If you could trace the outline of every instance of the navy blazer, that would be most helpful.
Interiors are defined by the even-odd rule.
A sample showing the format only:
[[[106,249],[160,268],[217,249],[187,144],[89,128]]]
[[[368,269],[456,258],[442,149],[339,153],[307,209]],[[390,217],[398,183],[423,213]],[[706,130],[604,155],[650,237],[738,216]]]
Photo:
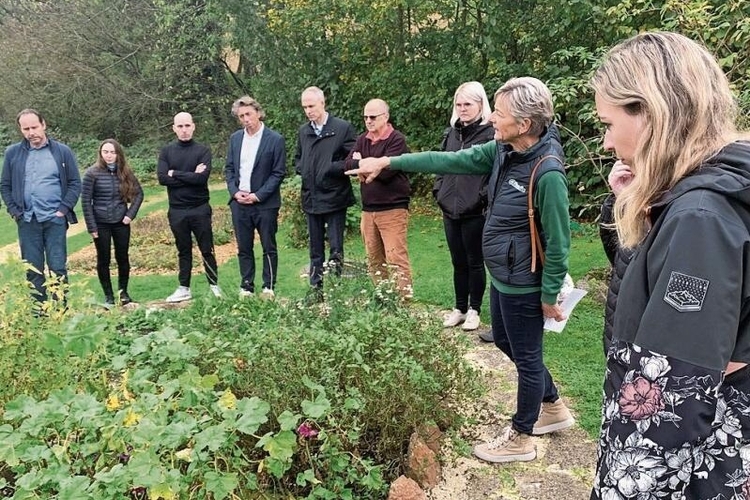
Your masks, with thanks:
[[[281,202],[280,185],[286,173],[286,154],[285,141],[282,135],[264,126],[251,177],[251,192],[255,194],[260,201],[251,206],[261,209],[267,209],[280,208]],[[244,128],[233,133],[230,138],[226,159],[225,176],[231,202],[239,190],[240,172],[240,157],[244,132]]]

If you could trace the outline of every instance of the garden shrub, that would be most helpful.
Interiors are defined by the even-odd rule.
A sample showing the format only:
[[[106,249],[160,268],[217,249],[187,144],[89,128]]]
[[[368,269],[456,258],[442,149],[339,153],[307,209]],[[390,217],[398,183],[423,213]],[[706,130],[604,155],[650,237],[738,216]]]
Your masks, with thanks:
[[[180,499],[268,498],[268,494],[299,498],[383,498],[389,481],[402,472],[401,464],[410,434],[420,423],[435,422],[445,429],[459,421],[455,409],[477,394],[478,386],[474,373],[463,357],[465,337],[446,334],[435,319],[413,307],[403,306],[389,281],[375,288],[364,275],[354,278],[326,277],[325,303],[267,301],[262,299],[209,301],[197,300],[184,311],[143,311],[88,320],[86,315],[75,316],[76,325],[60,328],[46,344],[56,346],[46,361],[48,365],[68,365],[72,354],[88,367],[78,381],[43,395],[31,390],[6,402],[0,429],[0,491],[13,491],[13,498],[107,499],[118,498]]]

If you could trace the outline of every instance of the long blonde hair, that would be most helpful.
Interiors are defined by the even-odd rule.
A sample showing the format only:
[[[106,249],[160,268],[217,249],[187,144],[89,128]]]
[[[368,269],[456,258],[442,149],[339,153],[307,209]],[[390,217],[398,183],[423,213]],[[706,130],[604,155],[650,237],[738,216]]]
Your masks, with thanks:
[[[615,206],[615,219],[621,244],[627,247],[634,247],[646,236],[649,226],[648,209],[661,195],[697,168],[736,136],[735,120],[737,115],[737,107],[727,79],[715,59],[704,47],[682,35],[666,32],[642,33],[620,43],[611,49],[591,80],[591,85],[599,97],[612,105],[621,106],[628,114],[643,115],[644,128],[638,140],[631,167],[634,173],[633,182],[618,196]]]

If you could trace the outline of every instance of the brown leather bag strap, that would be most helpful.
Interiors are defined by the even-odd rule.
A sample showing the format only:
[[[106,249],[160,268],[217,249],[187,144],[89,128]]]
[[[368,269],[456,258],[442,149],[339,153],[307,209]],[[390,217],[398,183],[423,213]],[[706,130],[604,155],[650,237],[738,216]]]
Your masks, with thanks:
[[[538,258],[542,265],[544,265],[545,257],[540,234],[536,226],[535,215],[533,205],[533,190],[534,182],[537,170],[544,160],[549,159],[553,159],[563,164],[559,157],[552,155],[547,155],[540,158],[532,169],[527,192],[527,205],[530,229],[531,237],[531,273],[536,272],[537,254],[538,252]]]

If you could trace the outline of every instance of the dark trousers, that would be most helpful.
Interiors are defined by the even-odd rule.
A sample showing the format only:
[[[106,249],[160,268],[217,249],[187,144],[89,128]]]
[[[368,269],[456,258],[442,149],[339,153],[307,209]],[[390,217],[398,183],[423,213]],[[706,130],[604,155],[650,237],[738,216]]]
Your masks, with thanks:
[[[517,405],[516,413],[512,418],[512,427],[520,433],[531,434],[539,414],[542,402],[555,402],[559,396],[551,376],[543,362],[543,329],[544,321],[541,305],[541,292],[536,292],[518,295],[504,294],[491,285],[490,290],[490,307],[494,340],[497,347],[505,353],[516,366],[518,376]]]
[[[113,224],[97,223],[98,235],[94,242],[97,253],[97,274],[104,293],[106,297],[113,297],[113,292],[110,274],[111,247],[114,243],[115,257],[118,273],[118,289],[127,293],[130,272],[129,249],[131,230],[130,226],[119,222]]]
[[[486,285],[486,275],[483,258],[482,247],[482,235],[484,223],[484,217],[472,217],[460,219],[452,219],[444,216],[443,220],[446,239],[450,251],[453,268],[453,279],[455,298],[455,308],[466,314],[468,307],[480,312]]]
[[[328,236],[330,248],[329,265],[336,275],[340,275],[344,259],[344,248],[343,244],[346,219],[346,209],[324,214],[307,214],[307,218],[309,237],[310,274],[310,284],[315,287],[322,287],[323,277],[323,268],[325,257],[325,240]]]
[[[262,273],[263,287],[273,290],[276,286],[278,263],[278,255],[276,237],[278,229],[278,219],[279,209],[258,209],[252,205],[244,205],[232,200],[230,204],[238,250],[238,256],[241,279],[241,288],[248,291],[254,292],[255,267],[254,246],[255,231],[259,233],[263,256],[263,269]]]
[[[179,272],[178,277],[180,286],[190,287],[192,263],[192,238],[190,234],[194,235],[201,254],[207,279],[210,285],[217,285],[217,265],[214,250],[211,220],[212,210],[208,203],[198,207],[187,209],[179,209],[169,208],[168,216],[170,227],[175,238],[175,242],[178,253]]]

